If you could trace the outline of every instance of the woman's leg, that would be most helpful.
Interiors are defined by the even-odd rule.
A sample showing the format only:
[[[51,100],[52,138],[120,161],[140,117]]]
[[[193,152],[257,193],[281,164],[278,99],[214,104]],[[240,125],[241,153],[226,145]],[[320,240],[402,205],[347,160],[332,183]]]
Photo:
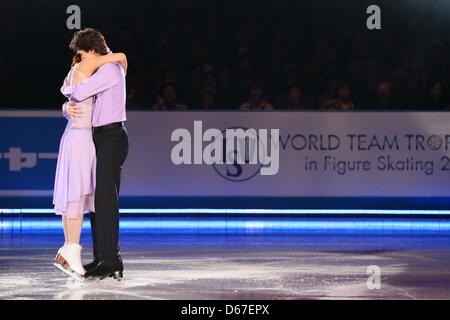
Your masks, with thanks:
[[[71,243],[73,243],[80,244],[80,240],[83,221],[84,215],[84,204],[86,199],[85,195],[80,198],[80,211],[77,217],[73,218],[67,218],[67,241]]]
[[[65,243],[69,242],[68,241],[68,228],[67,219],[65,215],[62,215],[62,219],[63,225],[64,235]]]
[[[59,249],[56,259],[57,263],[62,266],[64,272],[67,270],[74,272],[80,275],[84,275],[85,271],[81,261],[81,252],[82,248],[80,245],[80,241],[83,219],[85,197],[82,197],[78,203],[73,202],[69,204],[70,208],[69,209],[70,215],[66,214],[63,221],[65,228],[64,228],[66,240],[66,245]]]
[[[81,232],[83,221],[83,214],[81,214],[76,218],[71,218],[67,219],[68,231],[68,241],[69,243],[73,243],[80,244],[80,240]]]

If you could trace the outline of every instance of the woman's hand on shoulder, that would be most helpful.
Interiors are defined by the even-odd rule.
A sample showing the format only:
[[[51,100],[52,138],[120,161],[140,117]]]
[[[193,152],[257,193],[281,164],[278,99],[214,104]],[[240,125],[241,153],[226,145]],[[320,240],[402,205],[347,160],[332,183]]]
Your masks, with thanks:
[[[117,53],[119,60],[118,62],[121,64],[125,71],[126,73],[128,65],[127,58],[125,54],[126,53],[119,52],[121,53]]]

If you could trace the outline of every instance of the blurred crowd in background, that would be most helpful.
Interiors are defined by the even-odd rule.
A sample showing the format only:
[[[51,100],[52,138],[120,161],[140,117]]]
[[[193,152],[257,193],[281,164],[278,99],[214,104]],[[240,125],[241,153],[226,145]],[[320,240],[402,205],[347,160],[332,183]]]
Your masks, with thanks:
[[[273,0],[249,1],[206,1],[172,0],[168,1],[109,1],[96,3],[79,1],[82,12],[82,26],[94,27],[104,33],[110,48],[127,54],[129,63],[127,79],[128,108],[140,110],[309,110],[327,109],[348,110],[450,110],[449,5],[439,1],[433,5],[427,1],[392,1],[382,6],[382,30],[368,30],[366,24],[368,3],[361,1],[301,1],[285,4]],[[40,2],[42,14],[49,17],[30,17],[34,12],[15,5],[13,1],[6,0],[12,8],[3,5],[0,22],[0,91],[5,107],[55,107],[63,100],[57,91],[70,65],[69,42],[73,32],[65,28],[66,15],[63,5],[56,6],[49,0]],[[30,33],[30,26],[21,28],[17,21],[38,22]]]

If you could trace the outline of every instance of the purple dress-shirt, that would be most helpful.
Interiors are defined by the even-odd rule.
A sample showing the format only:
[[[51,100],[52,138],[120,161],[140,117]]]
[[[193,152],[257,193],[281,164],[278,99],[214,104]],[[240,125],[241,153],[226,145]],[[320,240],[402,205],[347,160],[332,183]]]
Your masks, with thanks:
[[[73,85],[64,84],[61,88],[61,92],[70,100],[78,102],[82,101],[92,96],[94,97],[93,102],[92,127],[97,127],[117,122],[126,121],[126,93],[125,72],[120,63],[107,63],[99,68],[91,77],[77,84]],[[65,104],[63,109],[65,109]]]

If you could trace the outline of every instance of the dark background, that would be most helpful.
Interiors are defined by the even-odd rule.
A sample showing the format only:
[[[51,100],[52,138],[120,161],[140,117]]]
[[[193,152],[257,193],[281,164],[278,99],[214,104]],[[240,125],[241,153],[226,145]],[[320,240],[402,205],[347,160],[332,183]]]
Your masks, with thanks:
[[[129,68],[127,79],[128,108],[142,110],[166,109],[211,110],[236,110],[249,99],[257,104],[270,105],[275,109],[341,109],[341,102],[357,110],[445,110],[450,108],[449,90],[450,1],[442,0],[349,1],[343,0],[316,1],[250,0],[205,1],[177,0],[81,1],[47,0],[32,1],[2,0],[0,4],[0,108],[39,108],[58,109],[64,99],[58,90],[70,66],[72,53],[67,46],[74,31],[66,29],[66,8],[72,4],[80,5],[82,27],[94,27],[104,34],[112,51],[127,53]],[[366,7],[374,3],[381,7],[382,29],[370,31],[366,27]],[[294,105],[290,99],[294,94],[293,87],[301,97]]]

